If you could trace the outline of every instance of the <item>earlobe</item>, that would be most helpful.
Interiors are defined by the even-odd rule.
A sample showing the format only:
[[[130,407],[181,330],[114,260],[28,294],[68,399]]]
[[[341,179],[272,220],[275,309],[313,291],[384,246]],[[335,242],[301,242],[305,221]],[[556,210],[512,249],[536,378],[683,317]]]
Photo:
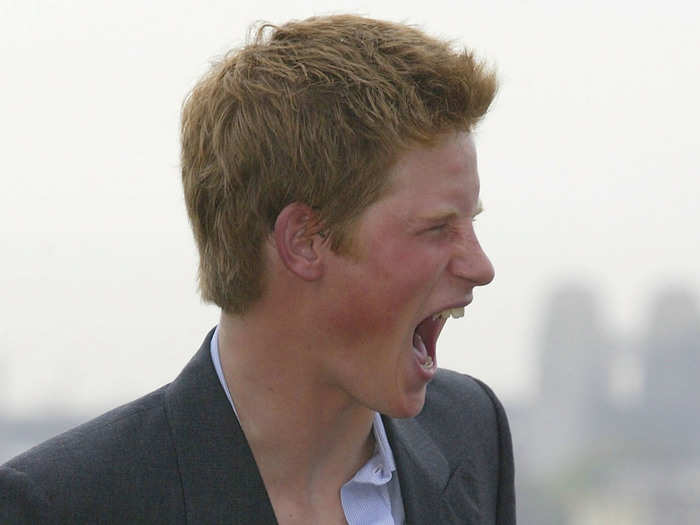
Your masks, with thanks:
[[[275,228],[273,233],[275,246],[280,259],[289,271],[303,279],[311,281],[320,278],[323,272],[323,263],[320,250],[323,238],[319,235],[317,224],[317,216],[310,207],[301,203],[295,202],[286,206],[279,214],[275,223]]]

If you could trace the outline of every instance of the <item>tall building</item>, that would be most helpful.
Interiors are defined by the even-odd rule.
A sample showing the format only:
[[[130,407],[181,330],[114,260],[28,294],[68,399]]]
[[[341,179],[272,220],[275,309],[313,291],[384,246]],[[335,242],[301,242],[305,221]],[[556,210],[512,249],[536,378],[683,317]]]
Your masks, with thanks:
[[[700,311],[696,297],[685,287],[666,289],[653,296],[646,321],[634,336],[625,340],[608,328],[595,295],[582,285],[566,285],[554,292],[546,308],[538,343],[541,375],[539,396],[530,405],[517,407],[511,419],[518,466],[519,521],[524,524],[583,525],[602,523],[649,525],[659,523],[696,524],[700,515],[700,371]],[[622,404],[613,387],[615,377],[639,377],[640,362],[642,379]]]
[[[644,429],[649,441],[650,454],[686,461],[689,455],[700,459],[700,360],[700,314],[697,301],[693,294],[682,288],[660,291],[653,299],[644,331],[645,335],[641,348],[645,359],[645,379],[642,404]]]
[[[536,451],[538,467],[547,470],[557,470],[564,461],[587,447],[608,411],[610,403],[608,373],[608,366],[614,343],[602,315],[600,307],[592,291],[582,284],[569,284],[561,287],[554,292],[546,308],[538,341],[540,378],[538,395],[535,405],[531,407],[533,418],[533,432],[537,437],[533,446]]]

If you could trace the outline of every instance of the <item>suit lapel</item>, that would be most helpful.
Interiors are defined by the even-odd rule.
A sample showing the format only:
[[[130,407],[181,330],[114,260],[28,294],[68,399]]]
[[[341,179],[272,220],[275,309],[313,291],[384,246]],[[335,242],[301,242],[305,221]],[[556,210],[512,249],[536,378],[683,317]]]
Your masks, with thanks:
[[[166,390],[165,403],[178,459],[188,523],[277,523],[271,504],[249,446],[216,375],[210,356],[210,344],[213,329],[206,338],[201,348],[177,378]]]
[[[394,419],[382,416],[397,467],[407,525],[416,525],[428,523],[453,524],[470,524],[477,525],[481,522],[479,514],[478,503],[474,498],[474,481],[471,463],[452,466],[435,442],[416,418],[408,419]]]
[[[440,495],[447,482],[449,475],[449,465],[444,457],[414,419],[393,419],[383,416],[383,420],[395,460],[398,472],[407,525],[440,522],[437,518],[440,507]]]

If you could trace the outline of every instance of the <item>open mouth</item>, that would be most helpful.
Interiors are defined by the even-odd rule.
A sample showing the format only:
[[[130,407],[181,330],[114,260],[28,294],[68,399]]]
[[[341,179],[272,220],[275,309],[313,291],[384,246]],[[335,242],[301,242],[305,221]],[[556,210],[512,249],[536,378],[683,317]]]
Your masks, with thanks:
[[[436,368],[436,344],[441,331],[448,318],[452,317],[457,318],[463,317],[464,313],[464,307],[449,308],[430,316],[422,321],[416,328],[413,335],[413,349],[416,354],[419,363],[422,368],[426,370],[431,370]]]

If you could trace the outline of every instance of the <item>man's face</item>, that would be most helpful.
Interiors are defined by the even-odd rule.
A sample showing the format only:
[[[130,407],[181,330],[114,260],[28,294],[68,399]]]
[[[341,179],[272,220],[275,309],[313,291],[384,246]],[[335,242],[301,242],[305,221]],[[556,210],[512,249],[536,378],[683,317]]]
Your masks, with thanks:
[[[412,417],[420,411],[424,403],[426,386],[434,374],[437,360],[435,353],[436,342],[445,320],[432,318],[446,309],[465,306],[471,302],[473,287],[490,283],[494,275],[493,267],[480,246],[473,228],[473,219],[480,209],[476,153],[472,137],[464,132],[447,135],[436,147],[414,149],[402,155],[391,171],[389,192],[363,213],[352,232],[354,253],[350,257],[330,253],[325,276],[326,292],[321,309],[324,331],[321,343],[326,376],[330,382],[367,407],[395,417]]]

